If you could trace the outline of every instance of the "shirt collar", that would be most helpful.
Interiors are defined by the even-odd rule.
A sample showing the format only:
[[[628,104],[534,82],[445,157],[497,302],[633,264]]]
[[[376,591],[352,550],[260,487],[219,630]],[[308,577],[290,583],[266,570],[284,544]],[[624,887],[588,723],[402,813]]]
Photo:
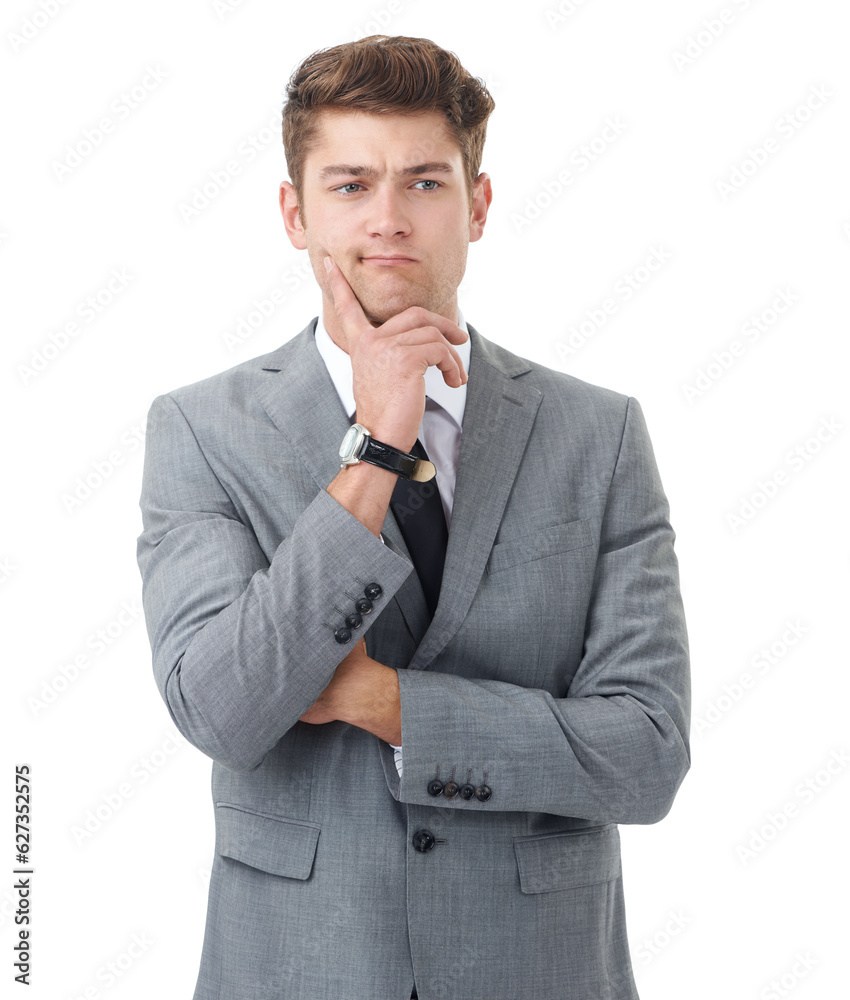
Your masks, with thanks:
[[[315,343],[331,378],[347,415],[352,417],[356,408],[352,383],[353,377],[349,355],[332,340],[324,324],[323,314],[320,309],[315,334]],[[441,405],[461,429],[467,393],[467,384],[457,388],[447,386],[441,372],[436,366],[429,366],[424,377],[426,397]],[[456,348],[466,371],[469,372],[470,344],[468,326],[458,306],[458,326],[467,333],[467,340]]]

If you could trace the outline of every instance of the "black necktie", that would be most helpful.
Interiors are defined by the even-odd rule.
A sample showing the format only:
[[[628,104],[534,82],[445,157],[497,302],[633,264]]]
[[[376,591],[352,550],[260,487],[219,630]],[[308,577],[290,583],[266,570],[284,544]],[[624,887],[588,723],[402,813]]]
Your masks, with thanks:
[[[448,538],[448,530],[436,478],[426,482],[420,483],[400,478],[397,482],[389,505],[399,524],[401,532],[411,556],[414,568],[420,580],[431,617],[433,617],[439,597]],[[429,459],[418,438],[411,453],[422,459]]]

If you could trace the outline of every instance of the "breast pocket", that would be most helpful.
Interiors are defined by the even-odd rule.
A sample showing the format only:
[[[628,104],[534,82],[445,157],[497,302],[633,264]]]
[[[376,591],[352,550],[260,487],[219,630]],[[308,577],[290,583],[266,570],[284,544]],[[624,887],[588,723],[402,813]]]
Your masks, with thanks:
[[[255,812],[236,805],[220,802],[216,806],[216,848],[219,854],[270,874],[304,880],[311,874],[321,828],[317,824]]]
[[[621,875],[619,836],[616,824],[591,829],[515,838],[513,843],[517,862],[521,892],[528,894],[541,893],[587,886],[614,880]]]
[[[493,546],[486,570],[488,574],[493,575],[511,567],[538,560],[554,555],[584,548],[592,545],[594,538],[591,520],[576,520],[574,521],[543,527],[533,532],[511,535],[499,541]]]

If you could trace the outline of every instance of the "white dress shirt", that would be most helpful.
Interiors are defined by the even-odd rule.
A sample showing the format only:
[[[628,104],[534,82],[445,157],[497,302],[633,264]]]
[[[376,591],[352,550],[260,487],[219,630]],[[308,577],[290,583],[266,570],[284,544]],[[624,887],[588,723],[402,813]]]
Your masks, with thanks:
[[[462,426],[467,390],[466,384],[456,388],[447,385],[440,370],[434,365],[426,370],[425,379],[426,403],[418,437],[436,470],[436,479],[447,523],[450,527]],[[316,346],[326,366],[347,415],[351,419],[356,409],[353,388],[352,368],[349,355],[332,340],[324,324],[323,313],[320,309],[315,335]],[[465,343],[455,346],[467,373],[469,369],[470,343],[468,338]],[[396,767],[401,777],[402,771],[402,748],[393,746]],[[468,327],[458,307],[458,326],[468,334]]]

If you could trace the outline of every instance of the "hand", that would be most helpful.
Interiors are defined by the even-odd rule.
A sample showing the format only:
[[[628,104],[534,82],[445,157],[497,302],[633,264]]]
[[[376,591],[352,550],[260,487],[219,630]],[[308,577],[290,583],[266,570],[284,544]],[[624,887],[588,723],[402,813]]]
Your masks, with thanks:
[[[362,639],[338,665],[333,677],[314,704],[301,717],[300,721],[312,724],[322,724],[334,721],[343,721],[373,733],[388,742],[397,745],[401,744],[401,719],[399,685],[396,671],[369,657],[366,651],[365,639]]]
[[[339,267],[330,257],[325,257],[325,264],[336,314],[342,325],[353,370],[353,384],[358,421],[368,428],[375,438],[407,452],[415,443],[425,406],[424,374],[432,364],[442,371],[446,385],[459,388],[468,378],[459,355],[453,345],[464,343],[468,337],[457,324],[438,314],[417,306],[411,306],[376,328],[367,318],[360,303]]]

